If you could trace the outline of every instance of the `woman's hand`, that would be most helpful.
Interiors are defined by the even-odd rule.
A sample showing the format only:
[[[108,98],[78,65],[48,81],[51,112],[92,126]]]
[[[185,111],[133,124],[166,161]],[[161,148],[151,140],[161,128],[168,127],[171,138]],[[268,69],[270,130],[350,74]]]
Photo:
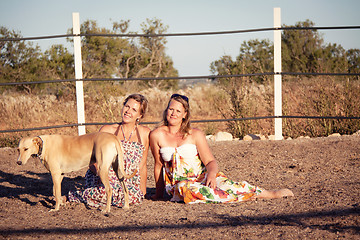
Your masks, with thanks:
[[[206,179],[206,186],[211,187],[209,188],[215,189],[217,185],[216,182],[216,173],[208,173]]]
[[[217,184],[216,183],[216,176],[218,172],[218,168],[217,163],[215,160],[211,160],[206,166],[207,171],[208,173],[206,179],[206,186],[211,187],[209,188],[215,189]]]

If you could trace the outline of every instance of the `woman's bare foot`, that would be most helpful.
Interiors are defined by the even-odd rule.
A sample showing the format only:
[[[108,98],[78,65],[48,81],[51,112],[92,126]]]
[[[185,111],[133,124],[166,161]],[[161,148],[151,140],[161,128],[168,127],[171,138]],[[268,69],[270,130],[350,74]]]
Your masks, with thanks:
[[[255,197],[258,198],[269,199],[278,198],[294,196],[293,192],[291,190],[287,189],[282,189],[278,190],[265,190]]]
[[[288,189],[282,189],[275,191],[278,198],[287,197],[293,197],[294,195],[292,191]]]

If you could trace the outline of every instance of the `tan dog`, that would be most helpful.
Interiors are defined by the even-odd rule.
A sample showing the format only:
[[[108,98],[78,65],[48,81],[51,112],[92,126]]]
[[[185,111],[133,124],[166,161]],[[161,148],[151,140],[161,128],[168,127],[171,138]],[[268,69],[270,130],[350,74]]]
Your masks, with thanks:
[[[112,166],[120,181],[124,190],[125,202],[124,209],[129,209],[129,194],[124,182],[124,177],[130,179],[136,174],[137,169],[130,175],[126,174],[124,169],[123,152],[122,146],[116,136],[112,134],[103,132],[98,132],[79,136],[51,135],[43,135],[35,137],[27,137],[20,140],[18,149],[19,153],[17,164],[25,164],[32,155],[38,156],[46,168],[51,174],[53,182],[53,191],[56,201],[55,209],[50,210],[58,211],[62,202],[61,193],[61,183],[63,178],[63,174],[79,170],[96,162],[97,170],[101,180],[105,187],[107,202],[105,212],[109,214],[111,205],[112,193],[112,189],[109,182],[108,174],[110,166]]]

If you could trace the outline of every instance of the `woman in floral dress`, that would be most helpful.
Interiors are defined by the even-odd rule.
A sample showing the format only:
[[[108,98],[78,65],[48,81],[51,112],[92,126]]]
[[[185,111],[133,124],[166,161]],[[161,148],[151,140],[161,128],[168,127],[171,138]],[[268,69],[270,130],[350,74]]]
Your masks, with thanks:
[[[223,173],[218,171],[218,165],[211,152],[203,132],[197,129],[190,127],[190,117],[189,100],[185,95],[173,94],[170,99],[167,107],[163,115],[163,125],[154,130],[150,134],[150,145],[155,161],[154,174],[156,185],[156,193],[151,199],[158,200],[163,198],[164,190],[172,196],[171,201],[183,201],[186,203],[228,203],[245,201],[260,198],[279,198],[287,196],[293,196],[292,191],[288,189],[272,190],[265,190],[256,186],[251,185],[245,181],[241,182],[235,182],[227,178]]]
[[[146,163],[149,146],[149,137],[150,129],[138,124],[141,118],[143,118],[147,108],[147,101],[145,97],[139,94],[132,94],[125,99],[122,110],[122,121],[120,124],[106,125],[101,128],[99,132],[108,132],[116,135],[121,142],[124,150],[124,156],[125,172],[129,174],[133,173],[136,168],[138,170],[135,176],[130,179],[125,179],[125,184],[129,191],[129,196],[130,204],[136,204],[141,203],[146,193],[146,186],[147,172]],[[106,205],[106,197],[105,188],[96,172],[96,166],[92,165],[86,173],[85,178],[85,190],[69,191],[67,198],[70,202],[82,202],[89,206],[98,208]],[[112,186],[112,206],[122,207],[124,203],[124,192],[120,183],[113,169],[110,167],[109,174],[110,185]]]

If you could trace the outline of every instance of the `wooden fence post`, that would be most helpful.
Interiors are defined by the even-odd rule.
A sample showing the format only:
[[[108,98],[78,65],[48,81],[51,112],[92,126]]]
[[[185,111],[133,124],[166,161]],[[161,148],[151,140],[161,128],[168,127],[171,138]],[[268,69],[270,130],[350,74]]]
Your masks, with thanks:
[[[274,30],[274,73],[275,71],[274,80],[274,116],[282,116],[282,77],[281,73],[282,69],[281,58],[281,30]],[[275,127],[274,125],[275,131],[275,140],[283,140],[282,131],[282,118],[275,118],[274,121]],[[281,8],[274,8],[274,28],[278,28],[281,27]]]
[[[83,87],[83,81],[76,81],[76,90],[77,108],[78,124],[84,124],[85,122],[84,100]],[[80,36],[75,36],[74,39],[74,49],[75,71],[75,79],[79,79],[80,80],[83,78],[82,69],[81,44],[81,41]],[[79,13],[75,12],[72,14],[73,20],[73,34],[80,34],[80,24]],[[82,125],[78,126],[78,135],[82,135],[86,133],[85,125]]]

